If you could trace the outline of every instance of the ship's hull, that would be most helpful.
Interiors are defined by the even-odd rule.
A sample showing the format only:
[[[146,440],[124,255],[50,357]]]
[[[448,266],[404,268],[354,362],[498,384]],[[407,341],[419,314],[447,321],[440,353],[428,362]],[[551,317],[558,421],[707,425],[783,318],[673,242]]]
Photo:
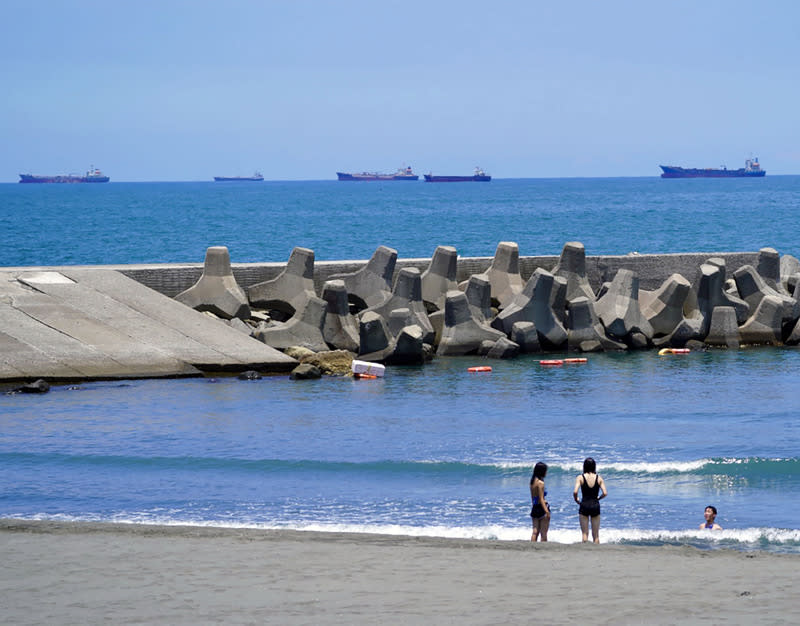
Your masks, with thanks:
[[[723,178],[762,177],[766,175],[766,170],[748,170],[744,168],[740,168],[735,170],[707,168],[685,168],[674,166],[661,166],[662,171],[661,178]]]
[[[455,176],[436,176],[428,174],[424,176],[425,182],[488,182],[492,180],[490,175]]]
[[[20,183],[107,183],[111,179],[107,176],[84,176],[68,175],[46,176],[42,176],[27,174],[20,174]]]
[[[339,181],[360,181],[364,182],[375,181],[416,181],[419,179],[418,175],[398,174],[383,174],[361,173],[351,173],[337,172],[337,177]]]
[[[215,176],[214,179],[217,182],[261,182],[265,179],[262,177],[231,177]]]

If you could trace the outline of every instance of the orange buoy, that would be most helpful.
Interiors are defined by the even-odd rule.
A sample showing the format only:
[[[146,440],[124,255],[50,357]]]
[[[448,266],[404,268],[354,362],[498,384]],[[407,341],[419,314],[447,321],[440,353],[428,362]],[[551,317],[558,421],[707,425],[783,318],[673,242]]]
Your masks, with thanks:
[[[568,358],[564,359],[564,363],[567,364],[574,364],[585,363],[589,360],[586,358],[579,358],[575,357],[577,358]]]
[[[562,365],[565,361],[558,359],[554,359],[552,360],[541,360],[540,359],[539,364],[545,366],[558,366]]]
[[[678,354],[688,354],[692,351],[687,348],[661,348],[658,353],[659,355]]]
[[[470,372],[491,372],[492,370],[491,366],[472,366],[474,367],[469,367],[466,369]]]
[[[354,373],[353,376],[356,379],[376,379],[379,377],[378,376],[371,374],[358,373]]]

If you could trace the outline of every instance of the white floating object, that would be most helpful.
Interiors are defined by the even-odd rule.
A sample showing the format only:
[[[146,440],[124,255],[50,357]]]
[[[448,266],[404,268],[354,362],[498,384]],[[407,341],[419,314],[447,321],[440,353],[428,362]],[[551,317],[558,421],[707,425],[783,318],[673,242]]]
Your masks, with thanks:
[[[381,364],[357,360],[352,360],[352,371],[354,375],[370,375],[379,377],[383,377],[385,372],[385,366]]]

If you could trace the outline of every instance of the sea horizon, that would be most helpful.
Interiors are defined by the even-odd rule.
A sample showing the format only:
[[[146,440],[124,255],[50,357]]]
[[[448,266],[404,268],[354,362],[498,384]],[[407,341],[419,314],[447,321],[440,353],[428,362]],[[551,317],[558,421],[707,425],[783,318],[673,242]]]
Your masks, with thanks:
[[[366,184],[404,182],[408,184],[427,182],[421,178],[417,181],[340,181],[335,178],[300,178],[272,179],[266,178],[262,181],[215,181],[213,175],[208,178],[173,180],[118,179],[112,178],[106,183],[85,183],[89,184],[108,185],[114,183],[196,183],[211,182],[232,184],[249,182],[258,183],[284,183],[351,182],[356,183],[360,182]],[[508,177],[496,176],[489,173],[493,177],[489,183],[497,181],[547,181],[570,180],[617,180],[662,178],[659,172],[651,175],[630,175],[596,176],[579,175],[569,176],[551,176],[537,177],[533,176],[517,177]],[[769,173],[762,178],[800,176],[796,173],[781,173],[777,174]],[[18,180],[1,181],[0,184],[19,184]],[[214,174],[218,176],[223,175],[238,176],[237,174]],[[670,179],[673,180],[704,180],[700,179]]]

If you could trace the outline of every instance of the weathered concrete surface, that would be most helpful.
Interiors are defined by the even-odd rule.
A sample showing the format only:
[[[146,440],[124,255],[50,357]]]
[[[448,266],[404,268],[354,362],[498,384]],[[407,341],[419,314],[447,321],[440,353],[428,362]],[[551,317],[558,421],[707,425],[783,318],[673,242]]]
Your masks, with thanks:
[[[250,309],[247,296],[236,282],[231,270],[229,252],[226,246],[212,246],[207,249],[203,273],[197,283],[185,291],[175,296],[176,300],[199,311],[207,311],[225,319],[239,318],[247,320],[250,316]]]
[[[184,264],[0,268],[0,379],[29,379],[37,376],[53,379],[181,375],[195,373],[195,369],[289,371],[295,361],[221,323],[169,299],[197,283],[203,271],[203,263]],[[709,258],[720,259],[731,269],[758,264],[759,252],[720,253],[716,252],[649,255],[585,256],[585,275],[595,293],[622,269],[637,273],[641,290],[656,290],[672,273],[691,278]],[[287,263],[230,264],[237,284],[245,289],[280,276]],[[315,292],[321,295],[324,283],[333,275],[357,272],[368,264],[366,260],[315,262],[313,281]],[[457,258],[456,283],[467,281],[472,275],[486,273],[494,257]],[[519,275],[527,282],[537,269],[551,271],[560,260],[557,256],[519,257]],[[431,259],[397,259],[394,277],[406,267],[424,271],[430,266]],[[21,274],[27,283],[16,280]]]
[[[63,267],[55,270],[0,271],[0,379],[11,380],[38,378],[57,380],[152,377],[198,375],[202,371],[242,371],[248,369],[267,371],[290,371],[296,364],[295,360],[246,336],[223,323],[154,291],[116,271],[98,268]]]
[[[758,261],[758,252],[704,252],[692,253],[595,256],[585,255],[586,275],[595,294],[604,282],[610,282],[619,269],[628,269],[637,273],[640,278],[640,289],[655,290],[672,274],[677,273],[689,279],[695,276],[698,267],[712,257],[724,258],[730,271],[747,264],[755,266]],[[172,297],[196,283],[203,271],[203,263],[186,264],[123,265],[102,267],[117,270],[159,292]],[[257,283],[277,277],[287,267],[285,262],[267,263],[231,263],[232,270],[238,284],[246,289]],[[369,260],[351,260],[325,261],[315,260],[314,281],[316,293],[321,294],[323,285],[332,275],[354,272],[366,266]],[[523,281],[527,281],[538,267],[551,272],[559,262],[560,256],[519,256],[519,270]],[[460,257],[457,262],[457,282],[467,281],[471,275],[484,273],[492,265],[493,257]],[[405,267],[416,267],[422,272],[426,271],[431,262],[430,258],[397,258],[395,272]]]

